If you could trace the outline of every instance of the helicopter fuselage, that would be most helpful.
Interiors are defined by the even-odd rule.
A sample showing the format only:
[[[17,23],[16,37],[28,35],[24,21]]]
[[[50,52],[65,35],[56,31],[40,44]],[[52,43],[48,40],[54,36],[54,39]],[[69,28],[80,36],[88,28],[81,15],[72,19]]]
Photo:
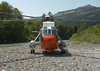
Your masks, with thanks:
[[[55,23],[50,21],[45,21],[47,22],[43,22],[43,26],[40,31],[38,35],[37,36],[33,42],[33,39],[30,43],[29,47],[32,48],[31,51],[31,53],[35,53],[34,47],[35,49],[37,43],[38,46],[38,43],[35,42],[40,35],[39,41],[41,42],[39,43],[41,48],[47,50],[49,52],[54,49],[57,49],[59,46],[59,48],[61,51],[61,53],[65,53],[65,49],[64,51],[63,46],[65,47],[65,43],[64,45],[63,43],[59,36],[58,35],[57,30],[59,30],[55,27]],[[58,42],[58,39],[60,39],[60,42]],[[35,30],[35,32],[36,32],[36,31]]]
[[[41,33],[40,37],[41,41],[40,39],[41,43],[40,41],[41,45],[40,43],[42,49],[48,50],[52,50],[58,48],[58,42],[57,35],[58,37],[57,32],[57,28],[55,26],[54,22],[49,22],[51,21],[47,22],[49,21],[45,22],[43,22],[43,27],[41,29]]]

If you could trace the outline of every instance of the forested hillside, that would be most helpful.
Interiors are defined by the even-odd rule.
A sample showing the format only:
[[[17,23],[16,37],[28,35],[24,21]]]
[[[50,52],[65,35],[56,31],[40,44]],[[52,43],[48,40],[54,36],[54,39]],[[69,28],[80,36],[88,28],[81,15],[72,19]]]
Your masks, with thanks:
[[[96,25],[96,23],[100,23],[100,9],[95,9],[97,10],[93,10],[79,13],[65,16],[58,18],[61,20],[55,20],[59,22],[60,22],[64,25],[68,25],[71,24],[69,25],[80,24],[86,22],[87,24],[91,26]],[[87,5],[74,9],[65,11],[59,12],[53,15],[56,16],[60,16],[68,14],[77,12],[89,9],[93,8],[97,8],[95,6]],[[89,20],[89,21],[88,22],[88,20]],[[91,21],[90,22],[90,20],[91,20]]]

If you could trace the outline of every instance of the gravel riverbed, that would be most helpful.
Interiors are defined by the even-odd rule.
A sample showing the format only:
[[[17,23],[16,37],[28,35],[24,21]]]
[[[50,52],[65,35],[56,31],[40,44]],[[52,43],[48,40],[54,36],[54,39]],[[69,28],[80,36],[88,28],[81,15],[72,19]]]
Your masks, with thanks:
[[[17,46],[4,47],[0,46],[0,71],[100,71],[100,44],[89,44],[85,43],[79,44],[74,44],[70,42],[71,43],[66,43],[67,46],[65,48],[66,52],[65,54],[61,54],[59,49],[55,49],[57,50],[50,52],[52,53],[47,53],[47,52],[39,48],[41,47],[37,46],[37,48],[35,48],[36,54],[32,54],[31,55],[30,50],[28,45],[20,45],[22,46],[15,45]]]

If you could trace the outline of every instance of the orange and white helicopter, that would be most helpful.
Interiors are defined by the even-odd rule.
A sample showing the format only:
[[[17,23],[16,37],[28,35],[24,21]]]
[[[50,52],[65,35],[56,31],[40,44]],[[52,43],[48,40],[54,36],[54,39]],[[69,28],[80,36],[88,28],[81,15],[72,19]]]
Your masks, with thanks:
[[[55,27],[55,22],[50,21],[53,19],[49,15],[47,15],[43,18],[44,21],[43,21],[43,27],[41,29],[39,33],[35,40],[33,40],[31,41],[29,46],[31,48],[31,53],[35,53],[35,50],[34,49],[36,47],[36,44],[40,44],[40,46],[41,48],[47,50],[49,53],[51,50],[56,49],[59,47],[61,51],[61,53],[65,53],[64,47],[67,45],[64,42],[62,42],[61,38],[59,37],[57,32],[58,31],[57,28]],[[39,38],[39,40],[40,42],[36,43],[36,40]],[[32,31],[32,32],[36,32],[36,31]],[[58,39],[60,39],[58,43]],[[40,37],[40,38],[39,37]]]
[[[43,27],[39,30],[41,31],[31,31],[34,32],[39,32],[39,33],[35,39],[36,40],[32,40],[29,45],[29,46],[31,49],[31,53],[35,53],[34,47],[35,49],[36,45],[40,44],[40,47],[43,49],[47,50],[49,52],[54,49],[57,49],[59,47],[61,51],[61,53],[65,53],[65,49],[64,48],[66,45],[66,43],[62,41],[57,32],[58,30],[55,26],[55,22],[53,22],[51,17],[49,15],[45,16],[43,19],[42,17],[43,21]],[[60,17],[74,14],[83,12],[97,9],[100,9],[100,7],[97,7],[89,9],[76,12],[67,14],[61,16],[53,17],[56,18]],[[37,18],[39,17],[28,16],[24,15],[16,15],[18,16],[29,17],[33,18]],[[15,15],[17,14],[13,14],[2,12],[0,12],[0,14],[5,14],[12,15],[17,16]],[[21,20],[3,20],[6,21],[23,21]],[[39,37],[39,42],[37,43],[36,41]],[[2,20],[0,20],[0,21],[4,21]],[[91,21],[90,19],[89,21]]]

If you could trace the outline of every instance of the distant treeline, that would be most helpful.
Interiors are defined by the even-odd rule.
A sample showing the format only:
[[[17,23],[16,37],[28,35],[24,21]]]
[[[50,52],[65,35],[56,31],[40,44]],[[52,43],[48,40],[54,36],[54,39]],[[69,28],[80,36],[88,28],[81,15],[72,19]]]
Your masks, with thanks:
[[[75,32],[76,34],[78,29],[83,30],[87,28],[88,28],[88,24],[87,23],[83,23],[79,25],[75,24],[73,26],[71,25],[67,25],[65,26],[61,25],[57,27],[60,31],[58,31],[59,36],[64,40],[67,39],[68,40]]]
[[[18,22],[8,22],[2,21],[4,22],[0,22],[0,43],[11,43],[22,42],[26,42],[32,40],[34,40],[38,33],[31,33],[31,31],[39,31],[40,30],[42,26],[42,22],[40,21],[32,21]],[[88,28],[88,25],[85,23],[80,24],[82,25],[78,25],[70,26],[72,25],[64,26],[59,22],[56,22],[56,26],[58,30],[58,35],[62,38],[60,39],[65,39],[63,40],[68,39],[73,35],[71,34],[77,33],[77,31],[78,29],[83,30],[86,28]]]

